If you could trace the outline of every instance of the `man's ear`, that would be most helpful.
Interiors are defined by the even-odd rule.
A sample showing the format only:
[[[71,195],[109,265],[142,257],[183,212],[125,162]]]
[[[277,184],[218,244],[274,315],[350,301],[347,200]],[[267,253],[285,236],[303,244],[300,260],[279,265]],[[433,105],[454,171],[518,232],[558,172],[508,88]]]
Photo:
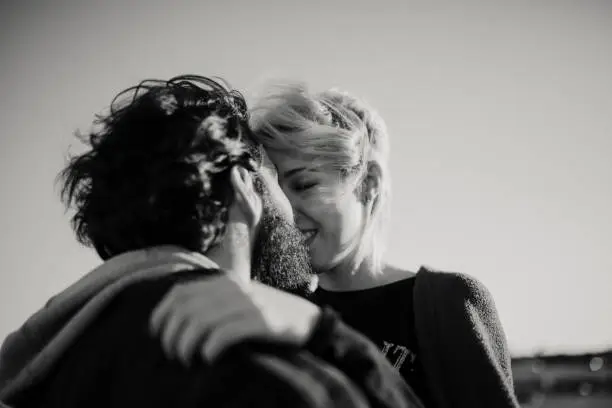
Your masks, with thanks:
[[[261,218],[262,212],[262,202],[261,198],[254,188],[253,179],[249,171],[240,166],[234,166],[231,170],[230,178],[234,192],[235,203],[234,204],[240,215],[251,229],[257,226]]]
[[[379,193],[382,180],[382,172],[379,164],[371,160],[368,164],[367,172],[365,177],[362,183],[361,190],[361,198],[363,203],[366,204],[374,205]]]

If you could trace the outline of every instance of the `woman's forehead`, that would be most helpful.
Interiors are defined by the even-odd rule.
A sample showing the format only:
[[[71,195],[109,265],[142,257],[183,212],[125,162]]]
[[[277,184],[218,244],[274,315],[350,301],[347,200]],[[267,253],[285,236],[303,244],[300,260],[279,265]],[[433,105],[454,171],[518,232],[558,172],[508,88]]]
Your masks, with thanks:
[[[267,152],[265,161],[267,159],[269,164],[275,167],[281,177],[286,172],[296,173],[299,169],[299,171],[306,170],[313,168],[312,162],[295,157],[282,152],[269,151],[271,152]]]

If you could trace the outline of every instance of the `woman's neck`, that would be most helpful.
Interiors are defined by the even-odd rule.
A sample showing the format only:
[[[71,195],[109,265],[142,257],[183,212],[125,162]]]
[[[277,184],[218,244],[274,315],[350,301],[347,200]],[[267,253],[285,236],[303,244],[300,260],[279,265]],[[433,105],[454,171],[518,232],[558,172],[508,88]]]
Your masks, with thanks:
[[[341,265],[326,272],[322,273],[318,276],[318,284],[323,290],[340,292],[343,291],[353,291],[367,289],[380,286],[411,277],[415,273],[385,264],[380,271],[375,271],[370,260],[366,259],[356,268],[347,268]]]

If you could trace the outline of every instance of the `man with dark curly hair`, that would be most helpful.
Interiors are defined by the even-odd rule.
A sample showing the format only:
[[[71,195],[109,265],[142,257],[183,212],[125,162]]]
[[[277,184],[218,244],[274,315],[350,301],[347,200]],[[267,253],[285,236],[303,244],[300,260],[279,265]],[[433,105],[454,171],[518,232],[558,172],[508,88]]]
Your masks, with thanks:
[[[241,95],[220,82],[197,76],[182,76],[166,81],[148,80],[121,93],[112,101],[109,114],[100,116],[86,139],[88,151],[74,157],[60,175],[64,203],[75,211],[71,222],[79,242],[93,247],[105,262],[55,297],[5,340],[0,356],[0,400],[14,407],[132,407],[136,406],[327,407],[420,407],[419,400],[373,344],[341,322],[332,311],[321,310],[301,296],[309,291],[312,277],[301,235],[292,224],[292,210],[276,180],[275,171],[261,148],[250,139],[246,104]],[[179,298],[191,302],[207,301],[216,313],[191,315],[170,312]],[[213,328],[201,350],[196,350],[203,341],[187,332],[199,322]],[[207,289],[200,298],[188,295],[196,279]],[[201,305],[182,304],[179,310],[202,310]]]

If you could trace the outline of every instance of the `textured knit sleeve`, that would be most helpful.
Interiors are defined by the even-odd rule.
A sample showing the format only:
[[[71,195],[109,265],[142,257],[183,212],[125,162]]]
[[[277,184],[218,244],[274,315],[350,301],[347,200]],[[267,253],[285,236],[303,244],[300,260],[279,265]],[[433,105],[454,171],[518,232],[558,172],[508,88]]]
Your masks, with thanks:
[[[332,309],[326,308],[323,313],[310,339],[304,347],[316,356],[338,368],[354,382],[367,397],[371,407],[390,408],[422,408],[422,404],[412,389],[403,379],[399,373],[373,343],[363,335],[343,323]]]
[[[460,274],[426,271],[417,278],[417,286],[415,292],[415,316],[419,346],[429,389],[440,408],[454,407],[489,408],[519,407],[514,391],[511,368],[511,362],[506,338],[492,296],[484,285],[474,278]]]

